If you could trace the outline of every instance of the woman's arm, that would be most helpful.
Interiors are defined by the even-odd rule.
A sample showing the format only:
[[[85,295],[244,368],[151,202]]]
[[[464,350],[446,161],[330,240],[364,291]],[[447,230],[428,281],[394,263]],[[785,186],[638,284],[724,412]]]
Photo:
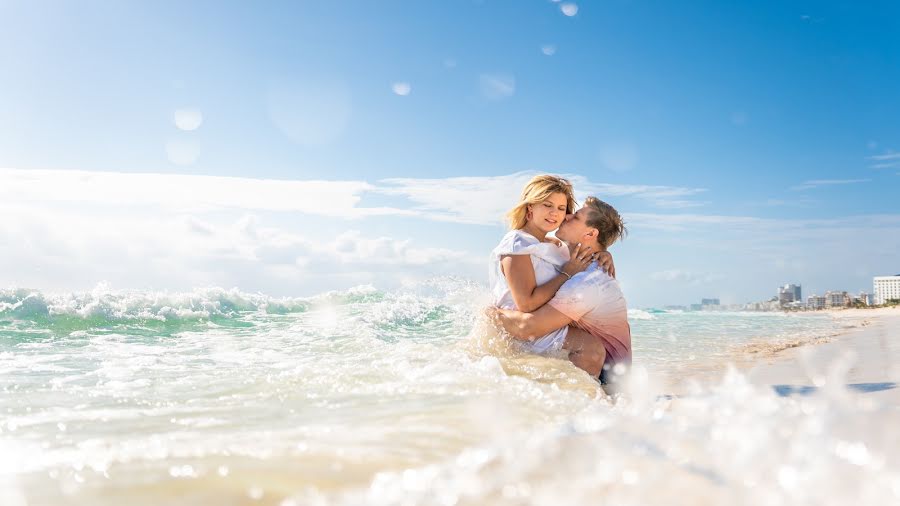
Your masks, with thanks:
[[[501,258],[501,268],[511,292],[511,296],[519,311],[528,313],[538,309],[549,301],[566,281],[573,275],[584,270],[594,260],[595,255],[589,254],[588,247],[583,248],[579,246],[573,256],[563,267],[562,271],[545,284],[538,286],[536,282],[533,266],[529,255],[509,255]]]

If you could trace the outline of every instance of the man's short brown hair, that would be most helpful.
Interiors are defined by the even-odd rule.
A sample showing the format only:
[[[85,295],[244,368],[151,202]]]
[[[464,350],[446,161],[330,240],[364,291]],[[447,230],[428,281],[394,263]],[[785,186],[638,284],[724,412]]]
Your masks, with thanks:
[[[598,243],[605,248],[607,248],[617,241],[623,238],[628,234],[623,220],[617,211],[609,204],[600,200],[595,197],[588,197],[585,201],[583,207],[588,209],[588,215],[586,221],[587,226],[599,230]]]

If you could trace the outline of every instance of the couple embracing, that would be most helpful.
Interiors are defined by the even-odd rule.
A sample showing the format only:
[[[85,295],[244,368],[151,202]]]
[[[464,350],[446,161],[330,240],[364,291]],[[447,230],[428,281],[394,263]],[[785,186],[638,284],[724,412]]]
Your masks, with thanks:
[[[492,252],[490,274],[494,307],[487,311],[496,326],[510,336],[525,350],[535,353],[553,355],[564,352],[573,363],[604,384],[612,383],[631,366],[631,339],[625,300],[615,276],[615,268],[608,248],[627,233],[623,221],[613,206],[590,196],[577,211],[572,185],[564,178],[543,174],[533,178],[523,189],[521,201],[507,213],[511,229]],[[548,235],[555,230],[555,239]]]

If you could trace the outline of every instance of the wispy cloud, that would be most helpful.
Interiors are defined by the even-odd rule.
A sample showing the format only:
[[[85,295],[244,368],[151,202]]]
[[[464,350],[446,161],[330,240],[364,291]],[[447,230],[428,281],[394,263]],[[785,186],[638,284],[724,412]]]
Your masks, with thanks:
[[[482,95],[486,98],[493,100],[498,100],[507,98],[515,94],[516,88],[516,81],[514,76],[509,74],[482,74],[479,78],[479,85]]]
[[[900,160],[900,152],[893,153],[889,153],[878,155],[870,156],[869,159],[874,160],[882,161],[883,160]]]
[[[462,177],[434,179],[397,178],[381,180],[376,191],[387,194],[406,197],[416,205],[412,210],[425,217],[442,221],[489,225],[500,222],[504,214],[520,197],[521,188],[538,172],[520,172],[508,175],[481,177]],[[626,197],[639,199],[656,207],[669,209],[699,206],[705,204],[688,199],[707,190],[704,189],[647,185],[619,185],[593,182],[581,176],[561,174],[572,181],[579,202],[591,194],[605,200],[611,197]]]
[[[850,230],[860,229],[875,230],[887,230],[900,228],[900,214],[878,215],[859,215],[825,219],[779,219],[741,216],[692,214],[628,213],[626,217],[631,225],[653,230],[674,232],[718,230],[725,233],[748,237],[750,232],[757,232],[763,234],[771,234],[772,239],[781,238],[788,240],[795,240],[799,234],[822,231],[837,234]]]
[[[667,214],[645,213],[627,213],[625,218],[630,226],[659,231],[680,232],[695,230],[701,227],[709,227],[733,230],[762,224],[767,221],[761,218],[744,216],[711,215],[695,214]]]
[[[894,152],[890,151],[880,155],[874,155],[866,158],[874,162],[869,166],[872,168],[877,169],[896,168],[900,168],[900,152]]]
[[[806,197],[797,197],[799,198],[785,199],[781,199],[771,198],[764,201],[754,202],[748,202],[748,204],[754,206],[777,207],[791,207],[804,208],[819,204],[820,200],[813,199]]]
[[[493,225],[502,221],[502,216],[520,197],[521,188],[538,172],[532,171],[504,175],[442,178],[394,178],[375,181],[283,180],[176,174],[99,172],[95,171],[0,169],[0,199],[8,202],[77,203],[115,206],[120,209],[157,208],[170,212],[201,213],[224,210],[293,212],[337,218],[352,219],[377,216],[414,216],[423,219],[485,225]],[[623,185],[594,182],[582,176],[562,174],[573,182],[580,201],[590,194],[603,198],[634,198],[658,208],[671,209],[700,206],[704,203],[690,199],[706,189],[649,185]],[[389,206],[367,207],[362,203],[366,195],[386,195],[402,197],[408,201]]]
[[[870,182],[872,179],[845,179],[841,180],[809,180],[790,188],[793,190],[804,190],[811,189],[823,186],[827,186],[851,184]]]
[[[579,177],[572,177],[577,189],[581,188],[581,192],[586,195],[607,196],[621,197],[625,196],[639,198],[658,207],[672,209],[677,208],[698,207],[704,205],[708,202],[688,200],[688,198],[708,191],[702,188],[694,188],[648,185],[619,185],[591,182]]]
[[[281,180],[195,175],[144,173],[124,173],[68,170],[36,170],[0,169],[0,197],[9,201],[78,202],[132,207],[141,206],[161,207],[168,210],[194,212],[228,209],[275,211],[291,211],[335,217],[352,218],[380,215],[409,215],[412,211],[386,207],[359,207],[362,194],[376,189],[372,184],[362,181]]]
[[[657,281],[679,283],[685,283],[695,285],[709,283],[723,279],[723,276],[709,273],[698,273],[687,270],[677,269],[671,269],[662,271],[654,272],[650,274],[650,280]]]

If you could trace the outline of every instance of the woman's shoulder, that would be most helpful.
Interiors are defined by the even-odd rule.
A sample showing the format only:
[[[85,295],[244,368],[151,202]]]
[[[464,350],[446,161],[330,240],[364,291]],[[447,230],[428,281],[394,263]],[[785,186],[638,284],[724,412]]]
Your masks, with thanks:
[[[496,255],[523,254],[529,253],[529,249],[541,243],[535,237],[521,230],[514,229],[505,234],[494,251]]]

